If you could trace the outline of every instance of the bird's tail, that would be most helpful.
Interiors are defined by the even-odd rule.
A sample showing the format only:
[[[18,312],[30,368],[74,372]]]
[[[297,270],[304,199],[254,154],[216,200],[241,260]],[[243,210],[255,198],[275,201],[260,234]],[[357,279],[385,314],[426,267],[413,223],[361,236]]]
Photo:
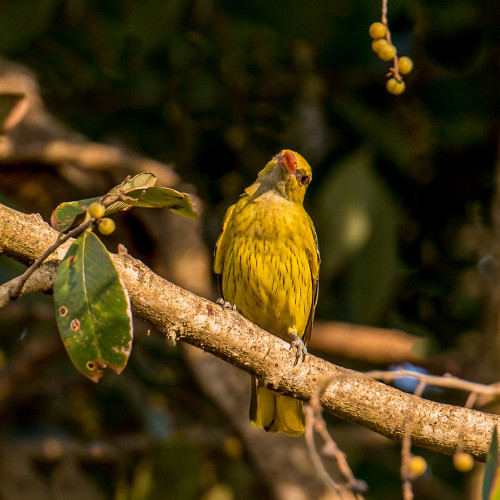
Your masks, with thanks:
[[[302,402],[291,397],[281,395],[259,385],[258,380],[252,377],[251,384],[251,393],[250,416],[251,423],[256,427],[262,427],[267,431],[277,433],[283,433],[292,436],[299,436],[304,432],[305,426],[305,419]]]

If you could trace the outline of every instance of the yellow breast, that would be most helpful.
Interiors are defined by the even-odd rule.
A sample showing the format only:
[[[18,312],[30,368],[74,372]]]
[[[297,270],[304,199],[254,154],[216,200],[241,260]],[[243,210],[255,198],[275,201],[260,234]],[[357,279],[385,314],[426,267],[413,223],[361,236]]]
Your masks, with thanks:
[[[311,251],[315,244],[308,217],[302,206],[288,201],[281,197],[271,194],[251,201],[247,198],[241,199],[235,206],[225,229],[224,256],[222,275],[222,290],[225,300],[236,305],[240,313],[269,332],[284,338],[289,327],[294,327],[299,336],[303,335],[312,306],[313,280],[309,263]]]

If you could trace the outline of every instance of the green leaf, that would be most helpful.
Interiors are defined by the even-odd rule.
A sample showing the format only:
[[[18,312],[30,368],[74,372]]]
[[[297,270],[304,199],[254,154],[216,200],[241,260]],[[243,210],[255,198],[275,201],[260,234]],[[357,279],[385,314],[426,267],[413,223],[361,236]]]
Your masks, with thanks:
[[[72,245],[61,262],[57,272],[54,287],[54,299],[58,328],[65,347],[73,363],[78,370],[93,381],[98,382],[106,366],[119,373],[124,369],[130,355],[133,335],[130,305],[128,295],[120,280],[118,273],[107,250],[97,236],[91,232],[84,232]]]
[[[51,224],[53,228],[60,232],[65,232],[83,222],[88,207],[92,202],[99,201],[104,197],[96,197],[88,199],[61,203],[53,212],[51,218]],[[108,193],[116,193],[141,188],[145,189],[152,186],[156,183],[156,177],[151,173],[141,173],[136,175],[129,180],[111,189]],[[131,208],[131,204],[125,203],[121,201],[117,201],[106,208],[105,215],[106,216],[119,211],[128,210]]]
[[[197,215],[191,201],[190,196],[186,193],[182,193],[172,189],[163,187],[151,187],[147,188],[139,188],[124,192],[125,197],[124,202],[133,206],[152,208],[168,208],[174,212],[189,218],[196,219]]]
[[[108,194],[123,194],[127,199],[117,201],[106,207],[105,216],[121,211],[129,210],[134,206],[153,208],[167,208],[181,215],[193,219],[197,216],[189,195],[172,189],[161,187],[153,187],[156,182],[156,177],[151,173],[142,173],[111,189]],[[88,206],[93,202],[102,200],[104,196],[87,199],[62,203],[53,212],[51,218],[51,226],[59,232],[66,232],[81,223],[85,218]]]
[[[56,230],[60,232],[64,232],[76,226],[84,220],[88,206],[95,201],[99,201],[101,197],[92,198],[76,201],[61,203],[53,212],[51,218],[51,226]]]
[[[499,469],[498,467],[495,473],[493,484],[493,488],[488,499],[489,500],[500,500],[500,484],[498,481],[498,475],[500,471],[500,467]]]
[[[482,500],[500,500],[500,484],[498,481],[499,466],[498,458],[499,460],[498,451],[498,436],[496,427],[494,427],[489,451],[484,471],[482,494]]]
[[[141,173],[136,175],[129,180],[111,189],[108,193],[122,193],[136,189],[145,189],[154,186],[157,180],[156,176],[151,173],[147,172],[145,173]],[[131,204],[126,203],[122,201],[117,201],[106,208],[106,215],[108,215],[120,211],[128,210],[131,208]]]
[[[327,287],[342,273],[345,288],[337,293],[345,293],[346,301],[349,305],[345,312],[347,317],[356,322],[374,324],[381,320],[386,311],[399,275],[397,254],[398,250],[399,207],[397,201],[373,167],[373,159],[369,150],[362,148],[347,156],[325,177],[317,194],[316,211],[313,218],[321,238],[320,244],[322,253],[321,272],[322,283]]]
[[[155,185],[157,180],[156,176],[152,173],[148,172],[144,172],[136,175],[129,180],[117,186],[109,191],[113,193],[120,191],[125,191],[136,188],[145,187],[151,187]]]
[[[2,93],[0,96],[0,133],[6,132],[4,129],[11,114],[19,102],[24,98],[24,94],[20,93]]]

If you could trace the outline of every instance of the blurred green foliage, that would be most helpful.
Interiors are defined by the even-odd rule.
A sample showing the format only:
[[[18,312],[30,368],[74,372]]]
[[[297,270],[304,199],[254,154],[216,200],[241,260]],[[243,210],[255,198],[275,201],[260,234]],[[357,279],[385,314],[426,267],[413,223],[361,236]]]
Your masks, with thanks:
[[[0,2],[0,52],[4,57],[31,67],[40,79],[43,97],[52,113],[96,141],[117,141],[164,162],[174,162],[182,178],[196,186],[206,204],[206,239],[212,246],[223,213],[272,155],[285,147],[299,151],[312,163],[314,177],[306,202],[318,231],[323,261],[317,317],[388,326],[401,326],[436,339],[443,349],[463,347],[482,324],[481,278],[474,267],[482,250],[471,229],[478,217],[488,223],[498,143],[498,46],[495,2],[473,1],[390,0],[389,22],[399,54],[412,56],[416,69],[406,78],[407,90],[401,97],[390,96],[385,90],[386,65],[370,51],[368,25],[380,17],[379,1],[304,1],[158,0],[14,0]],[[146,338],[136,342],[129,367],[119,380],[115,376],[91,390],[80,380],[81,390],[71,394],[77,408],[97,401],[93,415],[83,420],[64,403],[78,379],[70,364],[46,366],[39,377],[56,385],[52,394],[49,386],[2,421],[3,433],[25,436],[43,436],[55,431],[90,439],[137,429],[165,440],[155,459],[130,462],[108,476],[107,494],[122,498],[164,498],[147,485],[150,469],[162,468],[154,477],[163,477],[174,498],[198,498],[226,480],[238,498],[263,498],[242,458],[221,457],[216,443],[196,445],[172,434],[171,414],[185,416],[188,428],[201,418],[222,429],[215,410],[207,404],[184,372],[175,350],[164,351],[165,361],[150,344],[155,340]],[[37,337],[52,324],[20,319],[1,323],[0,347],[7,357],[15,355],[25,335]],[[387,472],[370,476],[369,465],[374,457],[358,460],[360,476],[374,482],[381,477],[392,486],[373,485],[374,498],[386,498],[390,489],[398,499],[397,465],[377,464]],[[212,480],[194,482],[183,474],[169,475],[169,459],[180,472],[179,456],[194,477],[201,478],[208,467]],[[166,394],[167,401],[155,406],[157,392]],[[10,274],[2,264],[0,274]]]

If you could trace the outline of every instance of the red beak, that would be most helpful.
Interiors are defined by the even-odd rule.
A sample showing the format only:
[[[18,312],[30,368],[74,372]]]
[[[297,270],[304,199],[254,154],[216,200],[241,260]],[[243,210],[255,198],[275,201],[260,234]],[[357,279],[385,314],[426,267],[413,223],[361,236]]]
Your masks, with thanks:
[[[284,164],[287,170],[290,175],[294,174],[296,171],[297,165],[297,161],[293,153],[292,152],[287,150],[287,151],[282,152],[280,155],[279,162]]]

